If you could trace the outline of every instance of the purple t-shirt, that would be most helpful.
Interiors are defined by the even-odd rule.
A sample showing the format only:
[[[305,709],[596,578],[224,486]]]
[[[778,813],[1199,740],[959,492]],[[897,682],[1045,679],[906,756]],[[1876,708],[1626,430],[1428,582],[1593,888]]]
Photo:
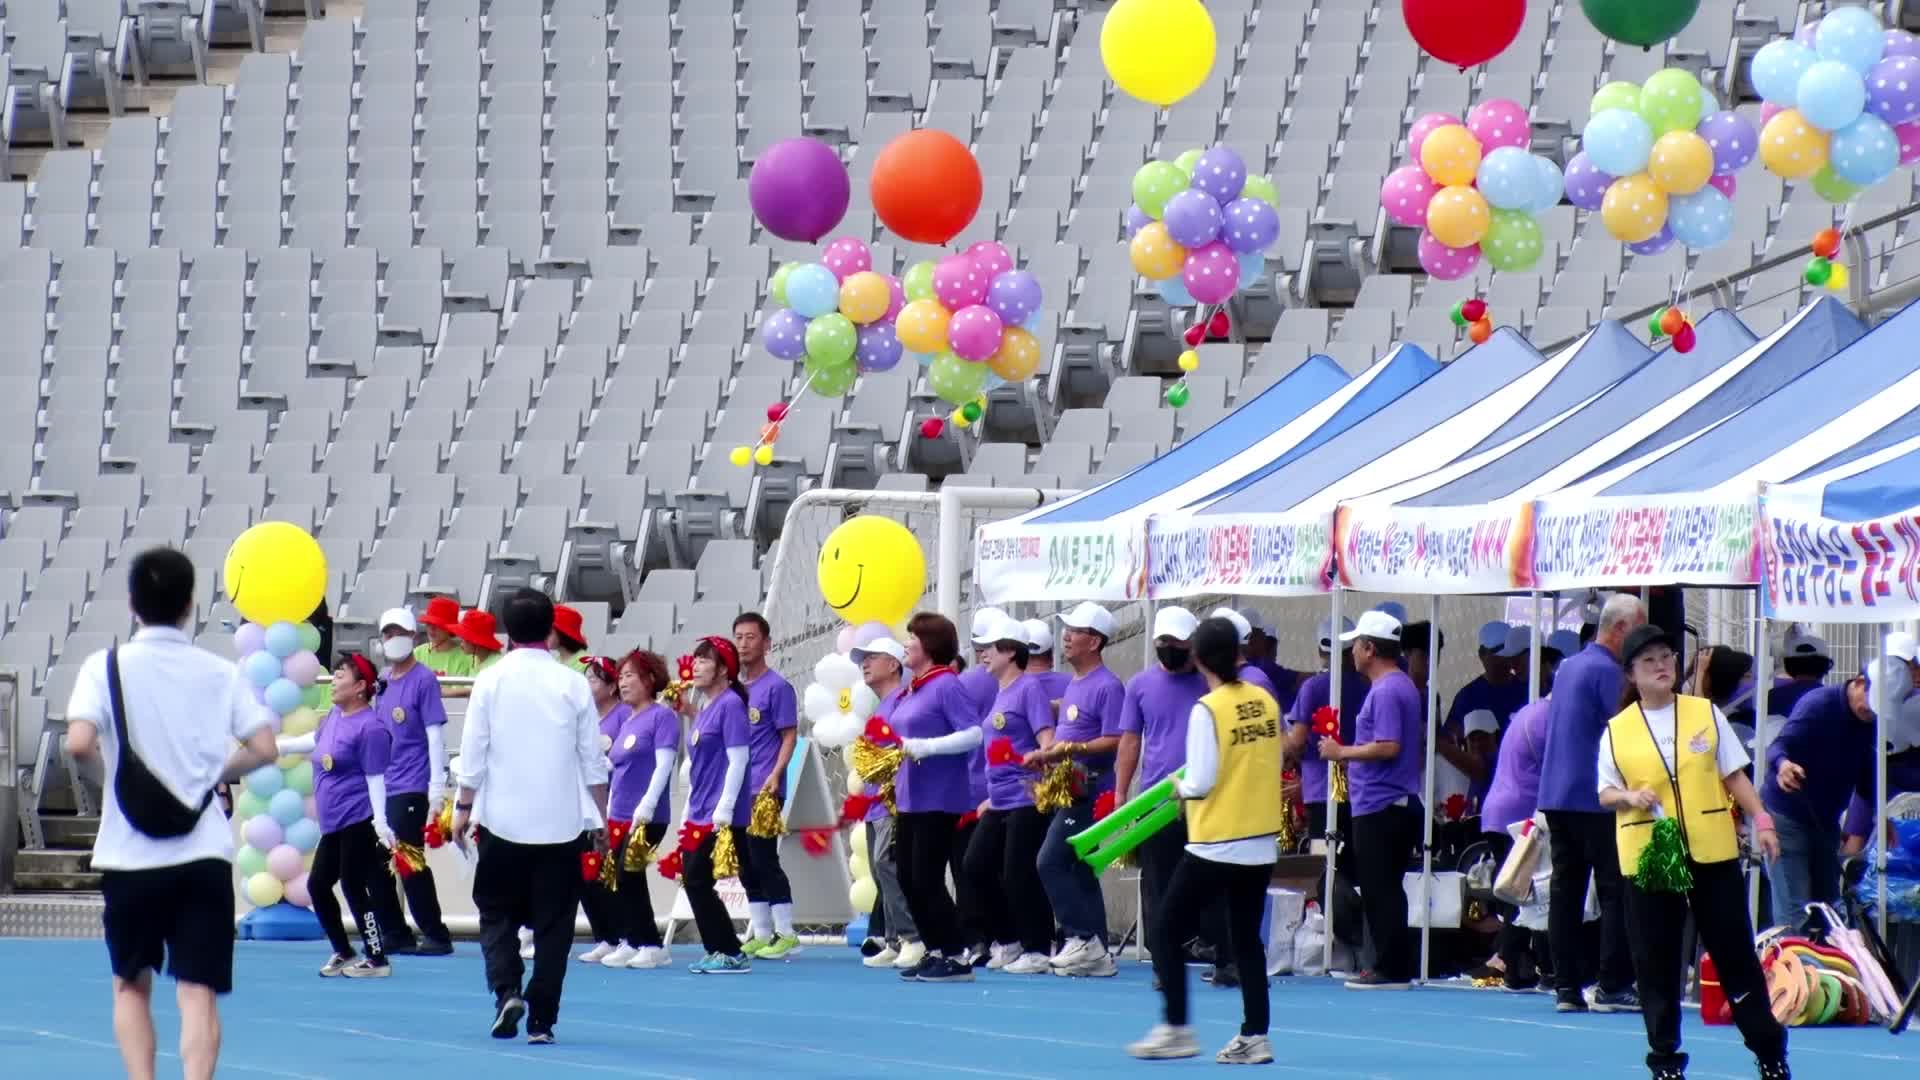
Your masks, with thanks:
[[[1058,741],[1087,742],[1098,738],[1116,736],[1120,733],[1120,716],[1125,696],[1125,687],[1117,675],[1103,665],[1070,680],[1062,696],[1055,736]],[[1087,771],[1090,784],[1089,793],[1096,795],[1112,789],[1114,778],[1113,772],[1116,755],[1111,753],[1085,756],[1078,759]]]
[[[1171,673],[1157,663],[1136,674],[1126,685],[1119,723],[1120,731],[1140,735],[1142,742],[1141,757],[1134,790],[1141,791],[1165,778],[1184,764],[1187,721],[1193,705],[1206,693],[1205,679],[1199,672]]]
[[[1323,707],[1331,704],[1331,675],[1321,671],[1308,677],[1300,686],[1287,717],[1288,728],[1305,725],[1309,728],[1300,764],[1302,801],[1309,804],[1326,802],[1328,798],[1328,765],[1319,753],[1319,736],[1311,731],[1313,714]],[[1349,746],[1353,743],[1354,719],[1365,705],[1369,684],[1356,673],[1350,671],[1343,674],[1342,686],[1343,702],[1341,726],[1341,742]]]
[[[1041,678],[1031,674],[1023,674],[998,691],[987,717],[982,720],[983,742],[988,745],[1001,738],[1011,739],[1014,750],[1021,756],[1039,748],[1038,733],[1053,728],[1054,724],[1050,698]],[[989,806],[997,811],[1033,806],[1032,783],[1040,777],[1036,771],[1014,764],[989,765],[987,772]]]
[[[746,795],[756,794],[772,774],[779,755],[783,732],[797,727],[796,695],[792,685],[776,671],[769,669],[751,683],[747,684],[750,758],[746,786]],[[783,794],[785,779],[783,775],[777,791]]]
[[[1520,708],[1513,716],[1501,743],[1491,785],[1482,803],[1481,817],[1483,831],[1502,834],[1510,824],[1530,818],[1535,812],[1541,774],[1541,764],[1546,742],[1549,708],[1548,699],[1542,699]]]
[[[693,723],[689,739],[690,787],[685,820],[702,824],[714,824],[713,817],[723,793],[728,766],[727,751],[735,747],[749,747],[751,738],[747,707],[730,688],[724,688],[700,712]],[[751,818],[752,790],[742,790],[736,799],[732,825],[745,826]]]
[[[1045,691],[1049,701],[1059,700],[1073,677],[1069,672],[1060,670],[1050,670],[1043,672],[1033,672],[1029,673]]]
[[[626,711],[609,751],[612,767],[609,798],[609,818],[630,821],[651,782],[656,765],[655,752],[659,749],[677,749],[679,744],[679,721],[677,715],[665,705],[656,702],[635,710],[623,705]],[[670,800],[662,796],[655,809],[651,823],[667,824],[670,814]]]
[[[973,722],[977,724],[987,716],[999,689],[997,682],[983,665],[977,665],[960,674],[959,681],[969,700]],[[988,798],[984,742],[967,754],[971,801],[969,809],[977,807]]]
[[[1354,746],[1379,741],[1397,741],[1400,749],[1394,758],[1382,761],[1362,760],[1348,762],[1351,802],[1355,816],[1377,812],[1407,797],[1416,806],[1421,800],[1423,766],[1425,758],[1425,721],[1421,694],[1407,674],[1396,669],[1387,672],[1371,685],[1367,698],[1356,717]]]
[[[424,794],[430,789],[431,767],[427,728],[447,723],[436,674],[423,664],[416,663],[405,674],[389,680],[383,693],[379,694],[373,711],[388,722],[391,736],[391,752],[386,771],[385,782],[387,794]]]
[[[908,757],[901,766],[896,783],[895,809],[900,813],[922,812],[963,814],[974,808],[968,754],[932,755],[918,762]],[[889,720],[897,734],[903,738],[936,738],[964,730],[977,722],[970,697],[956,675],[939,675],[893,698]]]
[[[1258,687],[1266,692],[1278,701],[1277,691],[1268,674],[1257,665],[1250,662],[1243,662],[1238,670],[1238,674],[1241,681],[1249,685]]]
[[[613,707],[601,716],[599,723],[602,751],[610,754],[617,736],[623,724],[631,713],[631,707],[623,703],[616,702]]]
[[[1272,688],[1271,692],[1282,714],[1289,712],[1304,678],[1302,674],[1285,668],[1271,660],[1262,659],[1251,662],[1265,677]]]
[[[310,760],[315,768],[315,797],[318,820],[322,833],[332,833],[372,817],[373,812],[366,782],[367,777],[384,775],[388,767],[392,747],[388,727],[371,708],[344,715],[336,706],[322,722]]]

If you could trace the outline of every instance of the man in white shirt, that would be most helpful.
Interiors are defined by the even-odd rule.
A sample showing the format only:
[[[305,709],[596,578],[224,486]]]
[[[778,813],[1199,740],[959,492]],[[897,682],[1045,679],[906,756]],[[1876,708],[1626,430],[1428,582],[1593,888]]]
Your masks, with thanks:
[[[512,649],[475,678],[465,718],[454,829],[456,843],[466,848],[470,824],[477,827],[478,862],[473,886],[488,984],[495,996],[494,1038],[513,1038],[526,1015],[529,1044],[552,1044],[581,883],[581,854],[602,845],[610,768],[600,747],[599,716],[581,670],[559,662],[546,648],[555,613],[549,597],[525,587],[510,597],[503,618]],[[523,924],[534,930],[534,967],[522,997],[523,966],[516,931]]]
[[[216,996],[231,992],[235,909],[231,864],[235,848],[230,824],[210,797],[215,784],[232,782],[276,758],[270,713],[256,703],[233,662],[195,647],[181,627],[193,611],[194,568],[184,554],[156,547],[135,557],[128,575],[130,606],[141,627],[129,643],[111,651],[118,693],[109,683],[109,650],[95,652],[82,666],[67,704],[67,749],[78,759],[99,757],[104,763],[101,822],[93,851],[93,866],[102,872],[103,922],[113,976],[115,1032],[128,1076],[140,1080],[155,1077],[155,1033],[151,1013],[152,975],[163,963],[174,978],[181,1017],[179,1055],[188,1080],[213,1077],[221,1038]],[[178,820],[156,830],[155,813]],[[153,835],[135,826],[135,820],[164,835]],[[128,742],[137,763],[128,767]]]

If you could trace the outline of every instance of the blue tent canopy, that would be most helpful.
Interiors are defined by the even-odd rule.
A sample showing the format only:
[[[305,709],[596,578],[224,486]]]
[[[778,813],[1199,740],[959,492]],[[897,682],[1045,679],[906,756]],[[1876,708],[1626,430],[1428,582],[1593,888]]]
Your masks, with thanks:
[[[1655,354],[1616,320],[1605,320],[1596,325],[1594,329],[1578,346],[1578,351],[1568,364],[1539,395],[1493,433],[1462,455],[1469,457],[1497,447],[1572,409],[1636,371]]]
[[[1897,456],[1861,472],[1826,484],[1822,500],[1822,514],[1835,520],[1858,521],[1887,516],[1910,510],[1920,505],[1920,448]]]

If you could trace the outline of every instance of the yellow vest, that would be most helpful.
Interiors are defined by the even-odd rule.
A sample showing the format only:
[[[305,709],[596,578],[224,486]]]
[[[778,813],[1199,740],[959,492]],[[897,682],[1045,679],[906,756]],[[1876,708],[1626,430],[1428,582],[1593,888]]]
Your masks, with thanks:
[[[1729,809],[1729,798],[1717,764],[1718,731],[1711,704],[1704,698],[1680,694],[1676,699],[1676,769],[1670,774],[1654,737],[1650,721],[1638,703],[1630,706],[1609,720],[1611,752],[1628,789],[1644,789],[1659,793],[1664,814],[1678,818],[1691,859],[1701,864],[1734,860],[1738,853],[1737,833]],[[1616,840],[1622,872],[1631,876],[1651,835],[1655,813],[1631,808],[1616,811]]]
[[[1241,681],[1222,686],[1199,699],[1212,715],[1220,758],[1215,783],[1207,797],[1185,802],[1189,842],[1214,843],[1272,835],[1281,832],[1285,807],[1281,787],[1283,764],[1278,705],[1266,691]]]

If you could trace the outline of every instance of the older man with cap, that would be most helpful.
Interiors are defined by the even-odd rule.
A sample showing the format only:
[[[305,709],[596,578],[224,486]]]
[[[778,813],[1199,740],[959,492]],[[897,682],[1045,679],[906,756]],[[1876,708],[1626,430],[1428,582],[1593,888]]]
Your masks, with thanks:
[[[1046,619],[1013,620],[1023,628],[1030,655],[1025,672],[1034,676],[1053,702],[1057,703],[1072,678],[1071,673],[1055,669],[1055,637]]]
[[[1209,618],[1224,618],[1234,626],[1240,645],[1239,661],[1241,666],[1238,675],[1240,679],[1265,691],[1278,702],[1278,693],[1266,672],[1248,660],[1248,644],[1254,633],[1253,626],[1249,619],[1239,611],[1228,607],[1220,607],[1209,613]]]
[[[1321,620],[1318,629],[1318,648],[1321,670],[1305,679],[1287,715],[1287,752],[1300,761],[1301,797],[1307,811],[1309,836],[1322,837],[1327,833],[1329,789],[1327,761],[1320,756],[1320,741],[1312,732],[1314,713],[1331,704],[1332,678],[1330,671],[1334,637],[1330,620]],[[1342,679],[1341,742],[1351,743],[1355,721],[1368,695],[1369,685],[1353,666],[1350,648],[1341,646]],[[1353,631],[1353,621],[1343,618],[1341,633]],[[1341,836],[1349,835],[1348,822],[1343,818],[1340,825]]]
[[[1786,636],[1782,654],[1783,676],[1775,680],[1768,697],[1768,714],[1778,717],[1789,717],[1800,699],[1822,686],[1833,665],[1830,648],[1825,640],[1796,628]]]
[[[389,666],[374,705],[374,715],[388,726],[392,751],[385,775],[386,816],[399,842],[423,846],[426,822],[437,816],[447,797],[446,715],[436,674],[416,659],[417,619],[408,608],[392,608],[381,614],[382,654]],[[386,952],[435,956],[453,953],[451,935],[442,918],[433,873],[425,867],[399,882],[424,940],[409,949],[411,938],[404,925],[392,928],[399,938],[386,944]]]
[[[1524,670],[1522,659],[1531,649],[1531,631],[1526,627],[1512,627],[1501,621],[1491,621],[1481,627],[1477,633],[1478,657],[1483,672],[1461,688],[1451,703],[1446,718],[1447,727],[1458,734],[1465,716],[1475,710],[1486,710],[1493,713],[1503,732],[1514,711],[1527,702],[1527,680],[1515,676],[1516,669]]]

